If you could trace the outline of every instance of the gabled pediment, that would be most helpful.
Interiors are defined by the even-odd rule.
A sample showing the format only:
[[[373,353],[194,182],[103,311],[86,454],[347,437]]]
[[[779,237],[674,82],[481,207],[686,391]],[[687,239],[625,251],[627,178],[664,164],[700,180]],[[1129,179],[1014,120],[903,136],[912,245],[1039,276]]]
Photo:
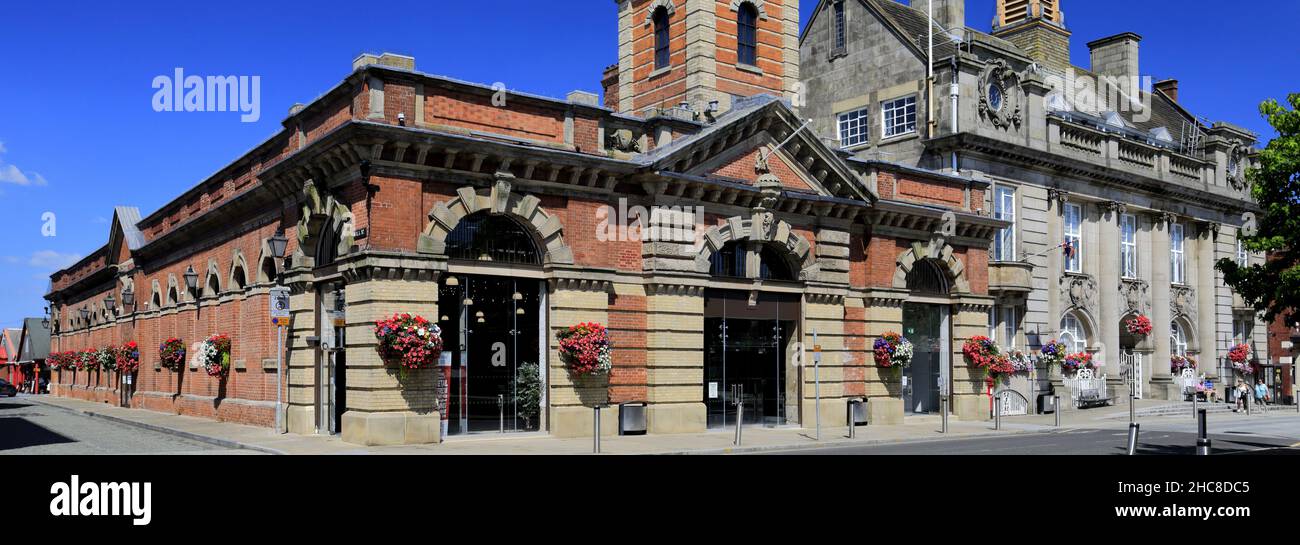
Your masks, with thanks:
[[[648,154],[652,170],[719,179],[734,182],[752,182],[759,176],[756,169],[759,149],[768,152],[768,170],[781,181],[783,188],[792,191],[815,193],[822,196],[859,200],[871,204],[879,198],[854,172],[835,151],[820,140],[785,103],[771,96],[764,95],[738,101],[734,108],[700,133],[681,138]]]
[[[110,229],[107,260],[109,265],[117,264],[129,260],[132,252],[142,246],[145,242],[143,234],[136,226],[142,218],[136,207],[117,206],[115,210]]]

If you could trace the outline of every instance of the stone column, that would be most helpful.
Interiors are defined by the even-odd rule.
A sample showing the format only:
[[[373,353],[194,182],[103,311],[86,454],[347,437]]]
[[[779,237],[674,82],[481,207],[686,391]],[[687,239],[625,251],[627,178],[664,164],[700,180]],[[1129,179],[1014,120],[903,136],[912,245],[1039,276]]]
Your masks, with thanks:
[[[1100,267],[1098,267],[1099,305],[1099,321],[1097,334],[1104,347],[1103,355],[1106,374],[1113,399],[1117,397],[1123,387],[1120,352],[1120,326],[1122,308],[1120,298],[1120,239],[1119,220],[1125,209],[1124,203],[1112,202],[1100,203],[1099,242]]]
[[[803,391],[801,407],[801,423],[804,428],[816,427],[818,385],[820,381],[820,414],[822,427],[847,425],[845,403],[842,399],[844,387],[844,362],[846,358],[844,332],[845,314],[843,297],[827,294],[807,294],[805,304],[803,331]],[[819,344],[822,348],[820,365],[815,364],[814,348]]]
[[[990,408],[984,371],[972,369],[963,359],[962,348],[966,341],[974,336],[987,335],[989,326],[988,321],[989,310],[995,302],[992,298],[978,295],[963,295],[952,308],[951,323],[952,338],[950,347],[953,370],[952,380],[953,410],[958,419],[965,421],[982,421],[990,419]]]
[[[1151,250],[1152,260],[1151,283],[1153,332],[1151,336],[1155,351],[1151,367],[1151,394],[1154,399],[1169,399],[1169,390],[1174,388],[1170,368],[1171,351],[1169,342],[1170,326],[1172,320],[1171,301],[1171,267],[1169,259],[1171,250],[1170,225],[1175,219],[1174,214],[1157,212],[1153,217]]]
[[[669,283],[649,284],[646,288],[647,329],[646,333],[647,397],[647,424],[649,433],[658,434],[681,433],[701,433],[707,429],[706,408],[703,400],[705,328],[704,323],[704,292],[703,287]]]
[[[907,291],[881,289],[867,293],[865,297],[865,321],[864,326],[866,337],[864,358],[869,362],[864,370],[865,391],[868,398],[868,418],[871,425],[898,425],[903,423],[904,415],[901,386],[901,372],[896,369],[885,369],[875,365],[873,355],[870,349],[875,340],[888,331],[902,332],[903,306],[907,297]]]
[[[1047,309],[1045,337],[1040,339],[1040,345],[1051,340],[1060,338],[1060,325],[1064,307],[1058,286],[1064,272],[1064,263],[1060,249],[1046,252],[1045,257],[1047,268]],[[1047,221],[1045,250],[1056,246],[1064,241],[1063,205],[1067,196],[1066,192],[1054,188],[1048,190],[1047,204],[1048,210],[1045,216]],[[1065,392],[1060,365],[1048,370],[1048,376],[1052,386],[1056,392]]]
[[[1196,337],[1199,352],[1197,360],[1200,372],[1204,372],[1209,376],[1217,376],[1218,368],[1216,359],[1218,346],[1216,332],[1217,321],[1216,298],[1217,272],[1214,267],[1217,260],[1216,245],[1220,225],[1212,223],[1204,223],[1199,226],[1195,267],[1196,275],[1197,312]]]
[[[548,345],[549,415],[550,434],[556,437],[591,437],[593,430],[593,407],[609,403],[609,376],[574,377],[568,371],[565,363],[560,356],[556,333],[578,323],[590,322],[609,324],[609,293],[613,288],[609,282],[576,278],[562,278],[551,281]],[[617,435],[616,408],[602,410],[601,435]]]

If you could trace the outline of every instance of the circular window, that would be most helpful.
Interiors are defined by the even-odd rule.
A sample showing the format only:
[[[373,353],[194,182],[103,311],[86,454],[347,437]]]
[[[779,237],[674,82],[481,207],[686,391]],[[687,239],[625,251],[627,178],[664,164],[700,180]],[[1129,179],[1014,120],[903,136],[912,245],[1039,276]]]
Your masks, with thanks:
[[[1000,111],[1004,103],[1004,94],[1002,89],[999,85],[991,84],[988,89],[988,101],[992,109],[996,111]]]

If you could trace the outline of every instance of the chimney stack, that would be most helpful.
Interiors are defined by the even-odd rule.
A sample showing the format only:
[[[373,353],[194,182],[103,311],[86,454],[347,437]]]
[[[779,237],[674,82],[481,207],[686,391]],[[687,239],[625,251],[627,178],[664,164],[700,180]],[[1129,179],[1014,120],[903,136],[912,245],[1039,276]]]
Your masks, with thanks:
[[[965,29],[965,0],[933,0],[933,19],[947,30]],[[911,7],[923,13],[929,9],[931,0],[911,0]]]
[[[370,65],[379,65],[415,71],[415,57],[390,53],[386,52],[380,55],[368,53],[363,53],[354,60],[352,65],[354,70]]]
[[[1171,100],[1176,103],[1179,101],[1179,81],[1175,79],[1169,79],[1158,82],[1153,85],[1155,89],[1162,92]]]
[[[1135,78],[1139,76],[1139,44],[1143,37],[1131,32],[1127,32],[1088,43],[1091,54],[1091,70],[1101,75],[1119,78]]]

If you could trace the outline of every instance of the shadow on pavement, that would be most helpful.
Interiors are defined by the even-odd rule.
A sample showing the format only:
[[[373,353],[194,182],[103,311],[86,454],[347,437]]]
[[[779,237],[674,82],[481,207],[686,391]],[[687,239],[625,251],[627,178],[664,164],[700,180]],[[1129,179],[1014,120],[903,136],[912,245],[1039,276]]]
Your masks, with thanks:
[[[45,445],[76,442],[75,440],[54,432],[21,417],[0,417],[0,451]]]

